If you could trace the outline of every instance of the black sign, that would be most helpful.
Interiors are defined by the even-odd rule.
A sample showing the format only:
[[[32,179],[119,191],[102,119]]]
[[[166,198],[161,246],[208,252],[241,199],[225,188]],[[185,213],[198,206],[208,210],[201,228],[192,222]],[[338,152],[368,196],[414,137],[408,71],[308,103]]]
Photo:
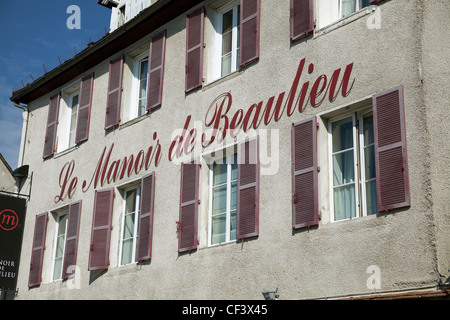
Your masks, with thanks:
[[[15,290],[16,288],[23,233],[26,210],[26,199],[21,198],[8,195],[0,194],[0,289],[9,290]]]

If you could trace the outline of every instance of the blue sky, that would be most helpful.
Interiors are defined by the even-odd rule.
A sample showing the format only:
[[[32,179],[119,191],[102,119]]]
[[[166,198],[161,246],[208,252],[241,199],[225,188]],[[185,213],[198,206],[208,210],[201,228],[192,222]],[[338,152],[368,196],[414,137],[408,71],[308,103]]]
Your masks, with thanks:
[[[21,1],[13,0],[0,0],[2,7],[0,12],[0,152],[13,170],[17,168],[22,127],[22,111],[14,106],[10,99],[13,90],[20,89],[22,85],[33,81],[30,74],[36,79],[44,73],[44,65],[47,72],[59,65],[59,59],[63,62],[84,49],[90,40],[97,41],[109,30],[110,17],[111,11],[97,3],[97,0],[25,0]],[[68,29],[67,20],[72,21],[73,12],[67,13],[67,8],[72,5],[80,7],[80,29]]]

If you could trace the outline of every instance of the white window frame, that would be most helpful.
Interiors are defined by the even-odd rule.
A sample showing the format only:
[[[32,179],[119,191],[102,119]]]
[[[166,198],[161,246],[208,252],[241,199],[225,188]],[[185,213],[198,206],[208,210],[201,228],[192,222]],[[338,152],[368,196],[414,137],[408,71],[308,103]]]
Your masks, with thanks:
[[[237,239],[231,239],[230,225],[231,227],[231,190],[232,192],[231,183],[232,185],[231,176],[232,171],[231,166],[235,160],[234,159],[237,153],[232,151],[234,149],[228,148],[230,149],[223,149],[216,153],[217,155],[209,159],[209,195],[208,224],[208,247],[216,246],[228,243],[232,243],[237,241]],[[227,187],[226,198],[226,232],[225,241],[220,243],[212,244],[212,234],[213,200],[214,177],[213,173],[214,163],[223,164],[223,159],[226,159],[227,167],[227,179],[226,183]],[[237,163],[237,157],[236,160]]]
[[[78,121],[78,114],[80,107],[80,90],[78,90],[70,95],[69,98],[69,109],[70,113],[68,127],[69,127],[68,134],[68,141],[67,143],[68,149],[73,147],[77,144],[76,141],[76,133]],[[75,96],[78,96],[78,101],[77,110],[76,112],[74,128],[72,128],[72,116],[74,115],[73,108],[73,100]],[[74,139],[73,146],[71,143],[72,134],[73,132]]]
[[[362,5],[362,0],[357,0],[354,12],[344,17],[342,15],[342,0],[315,0],[315,8],[318,10],[315,10],[316,19],[318,23],[318,28],[323,29],[349,17],[358,12],[370,6],[370,4],[364,8]],[[322,22],[323,19],[327,22]]]
[[[54,237],[54,244],[52,260],[52,267],[51,282],[54,282],[62,280],[62,276],[64,264],[65,246],[66,241],[67,237],[68,217],[69,213],[69,207],[66,207],[60,212],[56,214],[55,232]],[[63,246],[63,250],[61,258],[61,274],[59,274],[57,279],[55,279],[55,270],[56,258],[58,239],[58,234],[60,222],[62,217],[65,217],[63,216],[67,217],[65,224]]]
[[[377,179],[375,178],[366,180],[365,174],[364,141],[363,120],[365,116],[372,113],[372,107],[367,107],[356,111],[328,119],[328,152],[329,174],[330,215],[330,221],[333,222],[349,220],[367,216],[367,209],[366,188],[365,181]],[[340,120],[352,117],[353,156],[354,162],[354,175],[355,195],[355,209],[356,207],[355,217],[346,219],[335,220],[334,203],[333,159],[332,130],[332,124]]]
[[[146,111],[139,115],[140,87],[140,81],[141,61],[147,60],[149,64],[148,58],[149,60],[149,53],[146,51],[133,58],[132,74],[133,78],[132,90],[130,102],[129,113],[129,119],[127,120],[132,120],[140,117],[145,115]],[[146,70],[147,78],[146,95],[147,95],[148,85],[148,69]],[[145,99],[148,97],[146,96]]]
[[[215,45],[213,62],[213,74],[212,81],[214,81],[227,76],[239,70],[239,60],[238,47],[240,51],[238,40],[240,21],[238,21],[238,9],[241,1],[234,1],[230,3],[219,8],[216,12],[214,24],[216,32],[214,40]],[[231,52],[232,56],[231,61],[231,72],[227,74],[222,76],[222,56],[223,28],[223,15],[233,9],[232,36],[232,48]]]
[[[122,209],[123,207],[121,218],[121,229],[120,233],[119,254],[118,260],[119,262],[119,266],[131,265],[136,263],[136,249],[138,238],[138,227],[140,215],[140,209],[141,184],[137,185],[134,185],[125,189],[124,191],[124,195]],[[125,222],[127,193],[136,189],[136,204],[134,222],[133,238],[132,253],[131,262],[124,264],[122,262],[122,256],[124,237]]]

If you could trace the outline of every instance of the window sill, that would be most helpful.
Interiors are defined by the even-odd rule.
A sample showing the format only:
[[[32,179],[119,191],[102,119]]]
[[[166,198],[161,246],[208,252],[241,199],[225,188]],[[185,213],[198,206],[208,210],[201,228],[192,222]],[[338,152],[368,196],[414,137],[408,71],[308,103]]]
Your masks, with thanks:
[[[73,151],[79,148],[79,145],[76,145],[74,146],[64,150],[57,153],[56,152],[53,158],[56,159],[65,155],[72,152]]]
[[[144,120],[150,117],[149,113],[145,113],[144,115],[139,116],[139,117],[128,120],[124,123],[119,125],[119,130],[121,130],[133,125],[134,124]]]
[[[210,249],[218,247],[221,247],[226,246],[232,244],[236,244],[239,242],[236,240],[230,240],[232,241],[225,242],[214,244],[206,245],[205,247],[199,248],[199,250]]]
[[[202,90],[204,91],[208,89],[216,86],[222,83],[239,75],[243,72],[241,69],[239,69],[225,76],[212,81],[203,86]]]
[[[376,10],[377,6],[373,5],[366,7],[344,18],[342,18],[328,25],[321,28],[315,32],[313,38],[316,38],[329,33],[346,25],[363,17],[373,13]]]

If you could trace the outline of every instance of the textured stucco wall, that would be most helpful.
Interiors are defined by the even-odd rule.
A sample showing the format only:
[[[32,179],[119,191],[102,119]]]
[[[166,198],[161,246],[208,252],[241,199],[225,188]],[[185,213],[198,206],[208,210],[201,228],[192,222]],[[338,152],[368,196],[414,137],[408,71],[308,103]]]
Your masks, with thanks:
[[[259,61],[227,79],[206,85],[202,89],[186,95],[184,91],[185,71],[185,15],[181,16],[167,24],[167,39],[163,102],[161,108],[133,123],[108,132],[104,130],[106,95],[108,83],[108,62],[116,53],[85,74],[95,71],[95,79],[89,141],[68,153],[43,161],[42,155],[49,95],[30,103],[31,113],[24,161],[33,173],[32,196],[28,205],[20,270],[18,299],[88,299],[92,298],[203,299],[262,299],[261,291],[278,288],[280,299],[309,298],[370,292],[366,285],[368,267],[375,264],[381,272],[381,290],[389,290],[436,285],[439,278],[438,265],[442,276],[448,265],[448,204],[444,178],[449,176],[445,160],[449,156],[439,143],[448,144],[449,139],[441,139],[447,125],[443,120],[448,117],[444,103],[448,94],[433,74],[450,71],[445,63],[448,52],[443,34],[434,31],[440,20],[448,21],[448,3],[435,1],[442,10],[422,1],[391,0],[380,5],[381,24],[379,29],[369,29],[366,22],[374,13],[369,12],[358,19],[328,32],[292,44],[289,40],[289,1],[264,0],[261,9],[261,51]],[[281,119],[259,127],[259,136],[275,134],[279,139],[269,140],[272,152],[276,152],[277,170],[260,178],[260,197],[259,238],[208,248],[206,238],[208,206],[206,163],[202,167],[202,199],[199,215],[199,250],[179,256],[177,248],[176,222],[179,218],[180,164],[167,158],[173,131],[182,128],[188,115],[192,116],[191,125],[204,123],[206,111],[214,99],[224,92],[231,91],[233,103],[228,115],[230,119],[237,109],[247,110],[251,105],[289,91],[299,63],[304,57],[307,61],[299,83],[314,82],[322,73],[330,77],[333,71],[353,63],[352,78],[356,80],[348,97],[339,95],[333,103],[326,99],[317,109],[309,105],[303,113],[295,112],[290,118],[284,113]],[[332,110],[343,110],[357,101],[369,102],[372,95],[400,85],[404,85],[409,173],[412,203],[410,208],[381,215],[329,223],[328,162],[326,156],[326,120]],[[82,182],[90,180],[103,150],[114,144],[110,162],[149,148],[157,143],[153,138],[155,131],[162,149],[162,157],[157,167],[152,165],[149,172],[155,170],[156,176],[152,260],[146,264],[118,267],[118,252],[122,193],[116,190],[110,256],[110,266],[106,272],[87,272],[95,188],[82,192]],[[50,282],[55,223],[50,214],[46,243],[42,284],[38,288],[28,289],[27,285],[35,215],[58,208],[80,199],[83,200],[77,262],[79,269],[79,289],[67,290],[68,282]],[[292,230],[291,186],[291,124],[318,114],[319,125],[320,203],[322,218],[318,227],[296,232]],[[73,197],[57,203],[53,199],[60,193],[59,177],[64,164],[75,159],[73,176],[79,179]],[[138,179],[148,172],[144,171],[103,187],[118,186]],[[441,39],[437,54],[428,50],[436,44],[435,39]],[[126,84],[121,108],[129,101]],[[205,30],[206,48],[211,43],[210,31]],[[125,52],[149,43],[148,37]],[[315,68],[311,75],[306,71],[311,62]]]

